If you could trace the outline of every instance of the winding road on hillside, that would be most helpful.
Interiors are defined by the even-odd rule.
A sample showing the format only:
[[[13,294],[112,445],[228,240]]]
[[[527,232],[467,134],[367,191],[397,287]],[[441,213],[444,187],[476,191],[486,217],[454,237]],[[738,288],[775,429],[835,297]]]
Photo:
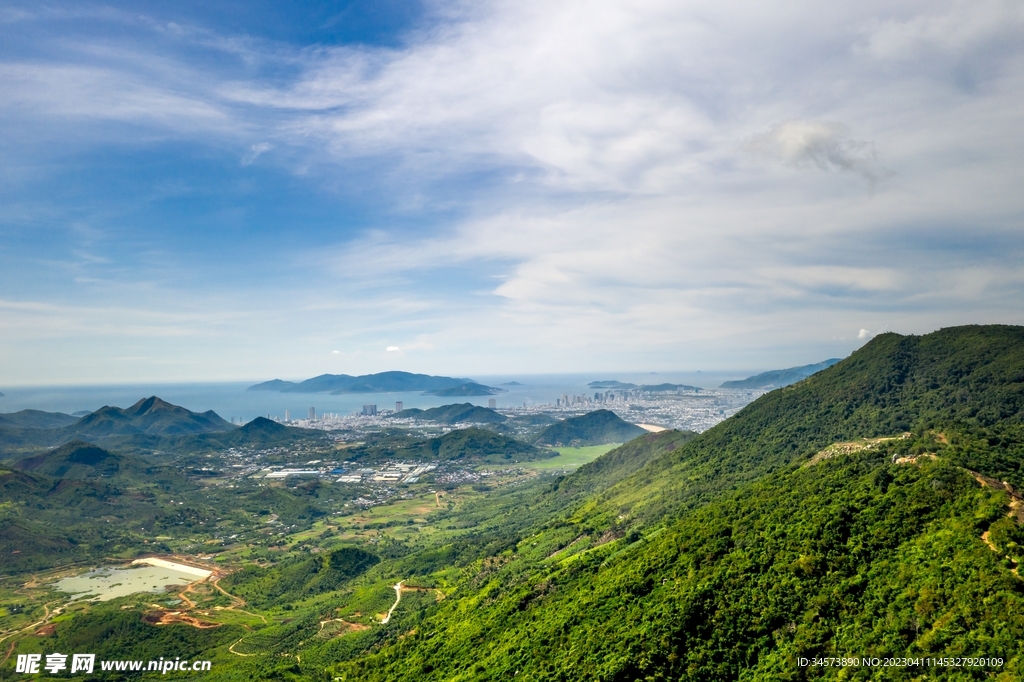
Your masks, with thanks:
[[[402,581],[400,581],[392,586],[396,593],[396,600],[380,623],[385,624],[388,623],[395,609],[399,604],[401,597]]]

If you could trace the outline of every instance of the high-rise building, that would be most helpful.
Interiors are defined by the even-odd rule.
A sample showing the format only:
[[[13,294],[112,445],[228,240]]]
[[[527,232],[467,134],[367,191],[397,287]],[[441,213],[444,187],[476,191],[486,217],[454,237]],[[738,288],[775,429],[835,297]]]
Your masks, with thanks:
[[[308,418],[311,422],[312,421],[316,419],[316,412],[314,407],[310,407],[308,411]]]
[[[288,422],[290,421],[290,411],[286,409],[285,412],[285,421]]]
[[[492,409],[496,408],[496,399],[492,398],[488,400],[488,406],[491,410]]]
[[[396,401],[395,406],[395,413],[403,411],[404,407],[403,402],[401,401]]]
[[[375,416],[377,413],[377,406],[375,405],[368,404],[363,406],[362,411],[362,415],[367,416]]]

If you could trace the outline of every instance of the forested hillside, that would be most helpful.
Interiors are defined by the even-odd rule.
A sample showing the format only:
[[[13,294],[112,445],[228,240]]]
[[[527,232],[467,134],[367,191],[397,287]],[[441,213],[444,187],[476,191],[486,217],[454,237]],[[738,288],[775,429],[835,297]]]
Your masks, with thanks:
[[[794,386],[768,394],[725,423],[659,458],[573,512],[522,535],[514,548],[466,567],[460,587],[413,631],[397,632],[378,650],[335,667],[343,679],[542,679],[665,680],[800,679],[834,675],[836,671],[800,669],[799,656],[1000,656],[1007,662],[1001,668],[955,670],[960,679],[1019,679],[1024,638],[1024,584],[1015,571],[1024,539],[1004,479],[1017,486],[1024,454],[1021,423],[1024,392],[1024,329],[1008,327],[967,327],[915,338],[884,334],[845,361]],[[884,672],[888,679],[912,679],[928,671],[905,667]],[[867,679],[875,674],[862,669],[853,676]]]
[[[117,646],[163,655],[150,645],[180,631],[191,655],[216,661],[208,680],[312,679],[335,680],[656,680],[955,679],[1016,680],[1024,678],[1024,529],[1024,394],[1024,327],[957,327],[921,337],[883,334],[840,363],[791,386],[768,393],[725,422],[699,435],[674,431],[645,434],[562,477],[525,479],[455,502],[439,492],[423,500],[401,500],[388,510],[359,508],[292,535],[276,530],[279,546],[250,551],[220,584],[234,596],[208,589],[210,608],[237,609],[205,639],[182,623],[147,630],[131,618],[132,603],[105,606],[117,623]],[[495,433],[472,429],[435,439],[386,439],[349,450],[353,458],[415,447],[430,449],[437,458],[470,457],[508,444]],[[98,648],[109,634],[95,611],[57,624],[57,642]],[[284,500],[295,507],[304,488],[268,488],[247,505],[258,516],[272,510],[286,523]],[[800,659],[853,657],[908,658],[912,663],[883,668],[805,667]],[[6,471],[5,492],[51,485],[30,473]],[[922,662],[951,657],[985,657],[985,665],[944,667]],[[501,468],[530,452],[494,455]],[[311,485],[310,498],[337,494]],[[23,525],[11,529],[26,538],[34,529]]]

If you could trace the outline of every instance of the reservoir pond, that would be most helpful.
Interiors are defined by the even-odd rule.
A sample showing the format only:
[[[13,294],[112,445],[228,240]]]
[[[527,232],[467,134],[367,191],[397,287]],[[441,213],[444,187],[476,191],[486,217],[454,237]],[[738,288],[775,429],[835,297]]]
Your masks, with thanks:
[[[87,598],[93,601],[106,601],[119,597],[142,592],[163,593],[168,585],[186,585],[200,578],[193,574],[164,567],[144,565],[138,567],[124,568],[106,567],[98,568],[83,574],[64,578],[51,585],[58,590],[72,594],[76,600]]]

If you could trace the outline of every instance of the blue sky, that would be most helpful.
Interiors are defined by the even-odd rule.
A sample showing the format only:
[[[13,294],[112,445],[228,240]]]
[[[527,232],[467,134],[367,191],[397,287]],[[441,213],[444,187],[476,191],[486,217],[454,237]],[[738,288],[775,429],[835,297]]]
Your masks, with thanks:
[[[0,16],[0,385],[249,379],[402,369],[444,374],[774,368],[845,355],[881,330],[918,333],[963,323],[1024,323],[1024,7],[1018,2],[603,2],[374,2],[4,3]]]

